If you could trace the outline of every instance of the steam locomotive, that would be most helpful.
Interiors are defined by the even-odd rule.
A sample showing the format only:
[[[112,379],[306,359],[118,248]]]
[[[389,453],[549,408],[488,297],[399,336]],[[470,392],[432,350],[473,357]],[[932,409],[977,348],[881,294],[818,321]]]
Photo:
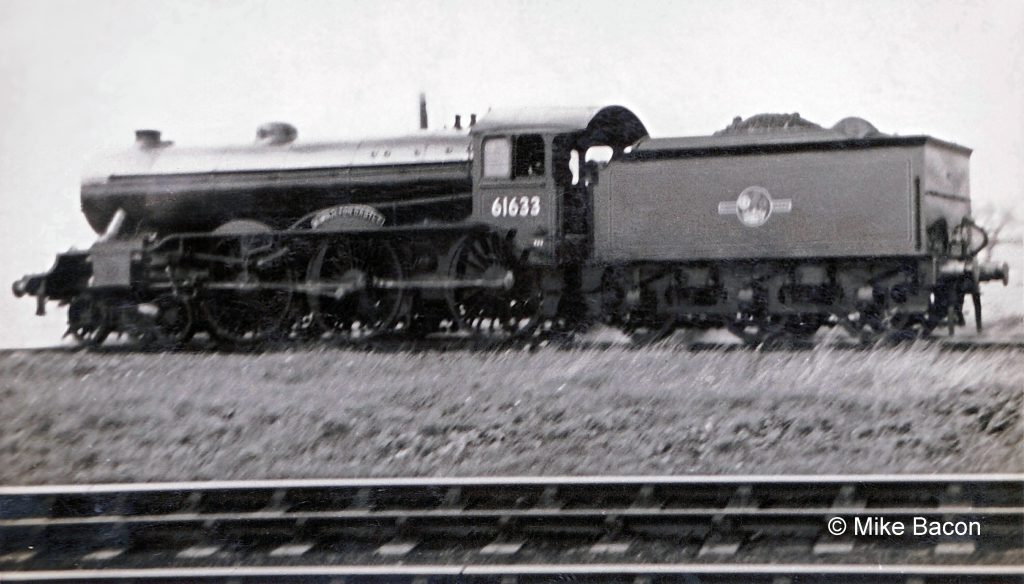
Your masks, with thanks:
[[[1008,267],[978,262],[987,234],[970,219],[969,149],[931,137],[885,135],[861,118],[848,118],[828,129],[791,114],[764,114],[735,121],[713,136],[652,139],[639,118],[625,107],[499,110],[444,131],[427,130],[421,103],[421,131],[398,139],[302,143],[294,127],[280,122],[259,127],[255,144],[212,148],[178,147],[153,130],[137,131],[135,147],[99,158],[88,170],[80,188],[83,213],[100,238],[87,250],[59,254],[51,270],[14,282],[14,294],[35,296],[40,315],[50,299],[68,307],[69,333],[86,345],[99,345],[112,333],[177,346],[202,330],[227,347],[249,346],[274,339],[322,337],[351,342],[382,335],[419,336],[441,333],[506,338],[579,331],[596,322],[618,327],[637,342],[653,342],[681,329],[725,327],[749,344],[812,336],[819,328],[840,326],[859,339],[916,336],[964,324],[963,302],[971,295],[978,329],[981,325],[980,283],[1008,279]]]

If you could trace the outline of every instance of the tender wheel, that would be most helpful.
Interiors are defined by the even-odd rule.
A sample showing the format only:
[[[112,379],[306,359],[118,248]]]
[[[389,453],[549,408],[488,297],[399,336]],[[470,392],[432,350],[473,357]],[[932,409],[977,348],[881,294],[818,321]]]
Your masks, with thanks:
[[[67,333],[74,337],[80,346],[92,348],[101,345],[113,330],[112,315],[109,305],[101,300],[88,296],[82,296],[74,299],[69,305],[68,314],[69,328]]]
[[[676,325],[674,319],[669,318],[658,324],[631,326],[624,329],[629,336],[632,343],[641,345],[655,343],[669,337],[676,331]]]
[[[644,310],[637,308],[627,314],[621,326],[622,331],[628,335],[634,344],[652,344],[670,337],[677,329],[677,319],[667,315],[658,315],[652,310]]]
[[[949,336],[954,336],[957,325],[964,324],[963,306],[966,293],[962,290],[960,281],[946,281],[937,286],[933,293],[933,300],[929,306],[927,314],[923,315],[923,327],[928,334],[936,328],[944,325]],[[979,330],[980,330],[980,310],[975,313]]]
[[[343,240],[323,243],[309,265],[306,284],[317,285],[321,290],[309,293],[308,302],[315,323],[319,330],[339,340],[350,341],[363,340],[391,330],[399,318],[405,306],[403,290],[375,286],[373,282],[381,280],[396,282],[403,280],[403,271],[397,255],[391,246],[384,242]],[[334,294],[328,293],[330,288],[336,289]]]
[[[914,314],[899,314],[891,318],[889,322],[889,330],[882,336],[882,340],[891,343],[896,343],[912,341],[929,335],[934,328],[929,322],[926,315]]]
[[[769,316],[758,318],[738,319],[727,324],[726,328],[746,344],[753,346],[799,346],[810,343],[814,335],[821,326],[823,319],[817,314],[803,315]]]
[[[848,318],[840,322],[852,336],[856,337],[861,343],[868,345],[879,344],[894,344],[913,340],[930,334],[935,324],[924,315],[892,312],[868,309],[861,313],[855,319]]]
[[[492,234],[472,234],[464,236],[456,245],[447,271],[452,280],[477,280],[491,282],[506,280],[509,284],[504,287],[482,286],[460,287],[449,290],[447,298],[451,315],[458,329],[476,335],[484,335],[498,338],[527,336],[536,331],[540,323],[543,304],[543,294],[536,274],[529,270],[516,270],[516,261],[508,245]]]
[[[813,342],[813,337],[825,322],[825,317],[817,314],[804,314],[800,315],[790,315],[784,321],[784,332],[788,341],[794,344],[809,344]]]
[[[670,310],[675,308],[675,299],[674,284],[670,273],[662,273],[637,281],[635,274],[625,270],[612,270],[604,273],[602,285],[602,299],[603,309],[606,314],[613,315],[613,323],[637,345],[650,344],[666,339],[676,331],[679,325],[679,318],[672,314],[666,314],[659,310],[660,305],[667,304]],[[659,303],[659,295],[663,299]]]
[[[251,234],[225,240],[216,246],[212,254],[228,260],[211,264],[211,283],[201,295],[200,309],[212,337],[220,344],[230,348],[249,347],[282,337],[291,321],[294,298],[294,279],[290,270],[273,261],[261,266],[258,259],[273,253],[273,240],[268,236],[255,232]]]
[[[785,333],[785,326],[776,319],[767,317],[758,319],[738,319],[726,324],[727,330],[748,346],[758,346],[775,342],[782,339]]]

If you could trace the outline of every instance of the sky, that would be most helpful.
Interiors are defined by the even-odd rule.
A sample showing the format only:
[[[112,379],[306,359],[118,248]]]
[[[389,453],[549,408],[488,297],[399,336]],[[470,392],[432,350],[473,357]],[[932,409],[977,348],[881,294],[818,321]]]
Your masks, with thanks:
[[[583,1],[579,2],[391,1],[0,0],[0,281],[6,285],[27,273],[46,271],[57,252],[90,245],[95,237],[79,212],[78,183],[85,159],[102,149],[130,146],[135,128],[156,128],[178,144],[249,143],[262,122],[281,120],[293,123],[304,138],[353,138],[413,132],[418,124],[418,92],[426,92],[432,125],[450,123],[455,113],[485,113],[489,107],[622,104],[638,114],[654,137],[698,135],[724,128],[734,117],[766,112],[799,112],[803,118],[828,126],[847,116],[861,116],[886,133],[929,134],[972,147],[972,191],[977,205],[1024,206],[1024,3],[1016,0],[756,1]],[[52,344],[64,331],[63,310],[35,318],[33,302],[0,292],[0,347]]]

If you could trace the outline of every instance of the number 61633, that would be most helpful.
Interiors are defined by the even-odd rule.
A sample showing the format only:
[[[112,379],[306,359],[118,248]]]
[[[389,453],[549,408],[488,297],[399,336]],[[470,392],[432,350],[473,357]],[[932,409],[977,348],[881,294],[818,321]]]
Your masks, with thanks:
[[[504,196],[495,198],[490,209],[493,217],[517,217],[538,216],[540,212],[540,196]]]

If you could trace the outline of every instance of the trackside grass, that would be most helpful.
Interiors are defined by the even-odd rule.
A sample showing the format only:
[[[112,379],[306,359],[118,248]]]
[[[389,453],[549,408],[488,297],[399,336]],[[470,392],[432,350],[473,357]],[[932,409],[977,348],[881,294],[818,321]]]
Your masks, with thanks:
[[[937,472],[1024,472],[1022,409],[1024,374],[1020,351],[946,352],[932,346],[912,346],[864,351],[823,347],[804,351],[689,352],[669,349],[541,350],[381,352],[321,348],[259,354],[7,353],[0,356],[0,484],[68,482],[368,476],[385,475]]]

